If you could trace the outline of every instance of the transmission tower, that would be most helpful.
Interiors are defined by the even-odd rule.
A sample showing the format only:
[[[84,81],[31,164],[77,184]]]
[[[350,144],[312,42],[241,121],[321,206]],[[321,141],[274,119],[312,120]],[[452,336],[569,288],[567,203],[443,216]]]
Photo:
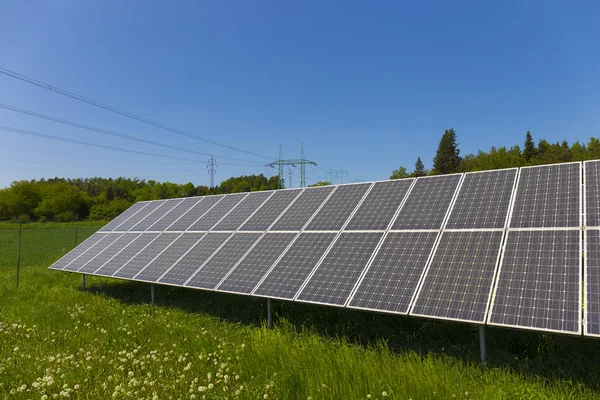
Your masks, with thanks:
[[[209,173],[211,177],[210,185],[210,189],[214,187],[214,176],[216,172],[218,165],[215,160],[213,155],[211,157],[208,162],[207,168]]]
[[[284,165],[289,165],[293,167],[300,165],[301,170],[301,175],[300,179],[301,183],[301,187],[306,187],[306,170],[305,165],[310,164],[316,166],[318,165],[314,162],[304,158],[304,151],[303,144],[301,144],[301,159],[294,159],[286,160],[282,159],[282,155],[281,144],[280,147],[280,153],[279,160],[272,163],[265,165],[274,169],[277,165],[279,174],[279,184],[278,188],[282,189],[282,186],[284,171],[283,169]]]
[[[343,184],[344,182],[344,176],[348,176],[348,171],[343,169],[343,165],[339,170],[333,170],[330,164],[330,171],[326,173],[326,176],[329,175],[329,180],[330,184],[333,184],[333,178],[334,174],[337,178],[338,175],[340,178],[340,183]]]
[[[288,173],[289,179],[288,184],[289,186],[287,187],[291,188],[293,187],[292,182],[292,171],[291,167],[288,167]]]

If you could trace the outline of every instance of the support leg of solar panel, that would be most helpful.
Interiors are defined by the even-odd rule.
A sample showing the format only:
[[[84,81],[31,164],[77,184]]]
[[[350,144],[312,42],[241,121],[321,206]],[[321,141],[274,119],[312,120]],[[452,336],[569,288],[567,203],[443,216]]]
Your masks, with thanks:
[[[486,358],[486,346],[485,331],[485,327],[486,326],[483,325],[479,326],[479,334],[480,354],[481,362],[485,364]]]
[[[155,305],[155,285],[153,284],[151,284],[151,304],[154,305]]]
[[[84,274],[82,274],[82,290],[85,291],[86,289],[86,275]]]
[[[269,329],[272,329],[272,310],[271,299],[267,299],[267,325]]]

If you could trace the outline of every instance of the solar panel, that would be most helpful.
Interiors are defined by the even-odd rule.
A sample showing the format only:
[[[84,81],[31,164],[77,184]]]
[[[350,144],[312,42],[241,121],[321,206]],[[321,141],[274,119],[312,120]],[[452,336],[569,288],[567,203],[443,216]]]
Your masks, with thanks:
[[[202,240],[192,247],[190,251],[169,270],[164,276],[159,279],[159,282],[172,285],[183,285],[200,267],[231,235],[231,233],[208,233]]]
[[[289,205],[302,193],[302,189],[291,189],[289,190],[279,190],[274,193],[272,197],[268,199],[266,203],[238,230],[242,231],[263,231],[267,230]]]
[[[411,190],[394,223],[391,229],[398,230],[427,229],[440,229],[459,183],[462,176],[460,173],[453,175],[443,175],[418,178]]]
[[[234,231],[250,217],[274,192],[270,191],[265,191],[263,192],[254,192],[250,193],[222,220],[211,230],[218,231]]]
[[[224,196],[223,200],[216,205],[190,227],[189,226],[188,231],[208,231],[225,216],[233,210],[248,194],[246,193],[237,194]]]
[[[129,208],[122,213],[100,229],[100,232],[107,231],[111,231],[120,225],[124,222],[143,208],[149,204],[149,202],[139,202],[134,204]]]
[[[252,249],[215,290],[229,292],[250,294],[255,287],[270,268],[282,254],[287,247],[297,235],[296,233],[271,233],[263,236],[259,241]]]
[[[165,201],[151,213],[145,218],[129,229],[129,231],[144,231],[161,219],[178,204],[183,201],[180,199],[170,199]]]
[[[203,197],[191,197],[189,198],[185,198],[161,218],[152,225],[147,228],[148,231],[163,231],[167,229],[172,224],[181,217],[199,202],[203,200]]]
[[[600,227],[600,161],[595,161],[587,161],[584,163],[585,181],[585,225],[591,227]]]
[[[443,232],[441,238],[416,297],[410,314],[429,317],[479,323],[484,323],[501,247],[503,231],[462,231],[460,232]]]
[[[454,205],[445,228],[451,229],[504,228],[508,217],[510,202],[517,175],[518,168],[470,173],[465,175]]]
[[[198,288],[211,289],[215,288],[218,284],[232,268],[237,262],[252,246],[260,237],[263,234],[257,233],[236,233],[217,251],[185,285],[185,286]]]
[[[413,178],[399,180],[376,182],[344,230],[383,230],[387,228],[392,219],[414,180]]]
[[[367,182],[366,184],[353,184],[338,186],[336,190],[323,206],[313,218],[306,228],[306,230],[340,230],[372,184]]]
[[[348,304],[349,307],[405,314],[409,311],[410,304],[434,246],[438,232],[392,232],[388,233],[371,264]]]
[[[290,300],[294,298],[296,294],[313,269],[324,254],[331,243],[337,235],[336,233],[301,233],[300,235],[258,287],[253,294],[266,297],[286,299]]]
[[[206,234],[199,233],[184,233],[174,241],[159,255],[134,277],[135,280],[150,282],[155,282],[189,250]]]
[[[175,240],[182,234],[172,233],[163,233],[156,237],[153,241],[121,267],[113,276],[118,278],[131,279],[139,273],[143,269],[157,256]]]
[[[118,231],[120,232],[127,231],[145,218],[165,202],[164,200],[160,200],[156,201],[152,201],[148,202],[146,206],[126,220],[121,224],[115,227],[113,231]]]
[[[521,228],[542,227],[551,228],[580,226],[581,222],[581,162],[521,168],[517,186],[510,226],[512,228]]]
[[[581,329],[581,230],[554,230],[552,231],[508,231],[505,247],[498,275],[488,323],[494,325],[510,326],[529,329],[579,334]]]
[[[124,233],[111,233],[106,235],[101,239],[93,246],[76,258],[73,261],[63,268],[63,270],[68,271],[75,272],[103,251],[122,235]]]
[[[220,196],[209,196],[203,197],[201,201],[197,203],[167,228],[164,230],[171,232],[184,231],[191,227],[198,219],[208,212],[226,196],[218,195]]]
[[[586,248],[585,255],[585,309],[586,313],[585,322],[585,335],[591,335],[600,336],[600,231],[596,230],[585,230],[585,237]],[[587,173],[586,175],[586,185],[587,183]]]
[[[307,188],[302,193],[277,221],[272,227],[271,230],[278,231],[296,231],[301,230],[315,212],[327,198],[335,188],[334,186],[324,186],[326,187]]]
[[[381,238],[384,233],[344,232],[339,237],[308,281],[297,297],[297,300],[316,303],[343,306],[366,266]]]
[[[60,270],[62,269],[82,254],[92,247],[99,241],[107,235],[106,233],[95,233],[87,239],[54,263],[48,268],[53,269]]]
[[[91,274],[98,270],[102,265],[108,261],[126,246],[140,235],[137,233],[126,233],[113,242],[103,251],[96,256],[86,264],[79,269],[78,272],[83,273]]]
[[[107,276],[111,276],[116,272],[131,259],[137,255],[141,251],[150,243],[160,235],[157,233],[141,233],[135,240],[125,247],[113,258],[107,262],[98,270],[94,272],[94,275]],[[125,235],[131,235],[129,232]]]

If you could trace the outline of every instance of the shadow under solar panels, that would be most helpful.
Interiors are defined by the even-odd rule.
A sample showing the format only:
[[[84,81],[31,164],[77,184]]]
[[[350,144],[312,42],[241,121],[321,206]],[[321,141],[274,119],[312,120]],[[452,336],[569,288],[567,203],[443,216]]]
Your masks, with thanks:
[[[438,232],[391,232],[387,235],[362,280],[359,284],[349,302],[347,307],[404,314],[408,313],[411,301],[414,296],[421,278],[424,272],[438,236]]]
[[[307,278],[324,254],[337,234],[335,233],[313,233],[303,232],[287,251],[252,294],[260,296],[290,300],[293,299]]]
[[[581,230],[554,230],[552,231],[508,231],[502,259],[500,265],[488,320],[487,324],[566,333],[581,334]]]
[[[411,309],[410,315],[484,324],[497,266],[500,254],[503,235],[503,231],[461,231],[459,232],[443,232],[416,296]]]

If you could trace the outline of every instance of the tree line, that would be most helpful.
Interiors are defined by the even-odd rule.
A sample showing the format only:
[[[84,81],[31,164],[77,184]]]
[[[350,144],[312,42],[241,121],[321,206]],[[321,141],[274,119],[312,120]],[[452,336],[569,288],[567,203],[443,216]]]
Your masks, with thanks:
[[[82,219],[99,220],[109,220],[117,216],[136,202],[140,201],[230,193],[277,189],[279,185],[278,176],[268,177],[262,174],[228,178],[217,187],[196,186],[192,183],[181,184],[125,178],[81,178],[73,179],[57,178],[14,182],[8,187],[0,190],[0,220],[11,220],[15,222],[42,221],[70,221]]]
[[[458,144],[456,130],[447,128],[440,141],[433,162],[433,170],[426,170],[420,157],[417,158],[413,171],[409,172],[406,167],[402,166],[392,172],[390,179],[397,179],[430,175],[446,174],[487,170],[578,161],[582,161],[600,158],[600,139],[591,136],[588,143],[583,144],[577,141],[570,145],[566,141],[551,143],[544,139],[540,139],[536,145],[530,132],[526,132],[522,149],[518,144],[511,147],[492,147],[488,152],[480,150],[475,154],[467,154],[462,158]]]

